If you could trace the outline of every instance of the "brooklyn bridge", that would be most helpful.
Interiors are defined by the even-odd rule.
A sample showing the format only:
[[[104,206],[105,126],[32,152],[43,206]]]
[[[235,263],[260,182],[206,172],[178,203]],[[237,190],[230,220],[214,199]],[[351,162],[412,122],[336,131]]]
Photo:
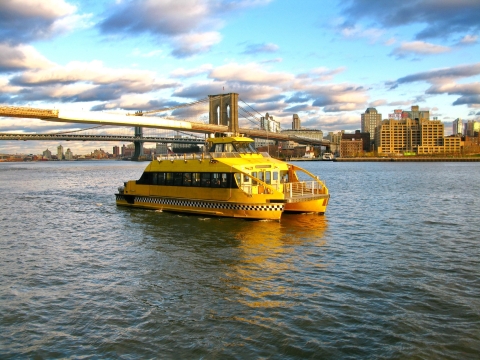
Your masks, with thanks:
[[[43,140],[80,141],[98,141],[133,142],[135,146],[134,159],[141,154],[143,142],[164,143],[203,144],[206,136],[220,136],[227,133],[261,139],[280,141],[293,141],[299,144],[312,145],[330,146],[329,141],[282,133],[272,120],[264,117],[240,99],[241,105],[237,93],[210,95],[204,99],[172,107],[155,110],[118,114],[102,112],[88,112],[42,109],[27,107],[0,106],[0,117],[31,118],[54,122],[85,124],[97,125],[92,128],[52,133],[0,133],[0,140],[12,140],[35,141]],[[183,134],[181,136],[144,134],[144,128],[168,130]],[[112,126],[119,128],[134,128],[133,134],[112,134]],[[92,129],[108,128],[107,134],[92,134]]]

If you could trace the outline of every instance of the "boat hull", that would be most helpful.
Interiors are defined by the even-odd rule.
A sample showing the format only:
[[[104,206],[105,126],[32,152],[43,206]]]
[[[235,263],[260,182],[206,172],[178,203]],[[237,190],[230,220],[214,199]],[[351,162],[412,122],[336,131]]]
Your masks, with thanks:
[[[258,220],[280,220],[285,204],[279,203],[261,203],[257,204],[253,203],[239,203],[216,201],[208,201],[177,198],[170,198],[150,196],[145,196],[116,194],[116,205],[123,206],[134,207],[165,211],[186,213],[209,216],[230,217]]]
[[[321,197],[318,196],[318,195],[311,199],[307,198],[300,199],[297,201],[286,203],[284,208],[284,212],[295,213],[312,213],[325,214],[328,203],[329,195],[327,194]]]

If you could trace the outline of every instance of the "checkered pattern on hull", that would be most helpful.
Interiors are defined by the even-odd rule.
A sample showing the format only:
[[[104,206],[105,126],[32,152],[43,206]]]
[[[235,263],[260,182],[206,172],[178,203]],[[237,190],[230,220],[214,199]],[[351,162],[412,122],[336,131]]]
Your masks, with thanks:
[[[164,205],[169,205],[178,206],[199,208],[218,209],[239,210],[250,211],[283,211],[284,207],[284,204],[255,205],[224,203],[207,202],[190,200],[171,199],[150,197],[139,196],[135,196],[135,200],[134,203],[146,203]],[[116,200],[125,200],[125,197],[122,195],[116,194]]]

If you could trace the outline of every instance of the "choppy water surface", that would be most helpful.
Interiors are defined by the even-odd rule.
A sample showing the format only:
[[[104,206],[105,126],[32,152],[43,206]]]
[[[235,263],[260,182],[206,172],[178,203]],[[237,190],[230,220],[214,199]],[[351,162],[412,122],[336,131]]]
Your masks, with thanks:
[[[332,195],[326,216],[306,215],[285,216],[280,222],[261,222],[188,216],[116,207],[113,195],[124,180],[139,178],[146,163],[114,162],[50,162],[42,163],[0,164],[0,358],[289,358],[347,359],[352,358],[434,358],[459,359],[478,358],[480,351],[480,253],[479,246],[480,192],[480,163],[359,163],[305,162],[300,164],[325,179]]]

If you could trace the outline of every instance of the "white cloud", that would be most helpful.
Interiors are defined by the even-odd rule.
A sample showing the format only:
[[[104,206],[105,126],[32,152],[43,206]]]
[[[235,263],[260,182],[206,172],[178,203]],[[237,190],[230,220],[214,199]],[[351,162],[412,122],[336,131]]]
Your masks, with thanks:
[[[263,69],[256,63],[243,64],[233,63],[229,64],[214,68],[209,77],[216,80],[230,82],[236,81],[238,82],[250,84],[260,84],[264,85],[267,84],[277,86],[294,81],[294,75],[283,72],[269,72]]]
[[[221,37],[220,33],[216,32],[207,32],[203,33],[195,33],[179,35],[174,38],[172,54],[177,57],[186,57],[191,56],[195,54],[202,53],[209,51],[211,47],[221,41]]]
[[[5,41],[16,43],[22,43],[37,39],[43,39],[48,38],[71,29],[86,20],[89,16],[82,16],[74,15],[77,9],[76,6],[70,4],[62,0],[4,0],[0,2],[0,37]]]
[[[0,72],[8,72],[29,69],[45,69],[53,66],[54,64],[38,52],[34,47],[27,45],[20,45],[14,46],[0,42]]]
[[[476,44],[478,39],[478,36],[476,35],[466,35],[459,41],[459,45],[469,45]]]
[[[422,41],[414,41],[412,42],[404,42],[398,47],[393,50],[391,54],[399,58],[408,56],[409,55],[427,55],[438,54],[447,52],[451,51],[451,48],[445,46],[437,45],[429,43]]]

